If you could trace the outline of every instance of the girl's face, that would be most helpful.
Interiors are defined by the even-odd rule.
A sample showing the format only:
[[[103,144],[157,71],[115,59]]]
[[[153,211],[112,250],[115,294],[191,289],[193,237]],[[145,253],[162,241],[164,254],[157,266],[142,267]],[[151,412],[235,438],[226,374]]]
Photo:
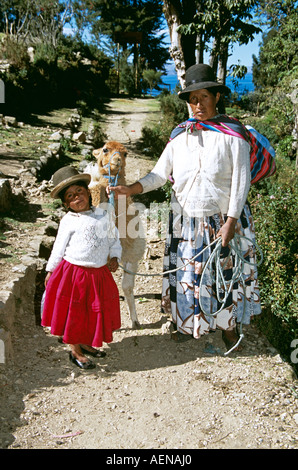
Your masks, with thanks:
[[[190,106],[192,110],[194,118],[202,121],[207,120],[213,117],[217,114],[216,107],[218,101],[220,97],[220,93],[217,93],[215,97],[211,92],[206,89],[201,89],[190,92],[189,101]]]
[[[90,199],[90,191],[84,187],[74,184],[69,186],[65,192],[64,197],[64,202],[67,208],[72,210],[76,212],[80,212],[89,210],[90,208],[89,197]]]

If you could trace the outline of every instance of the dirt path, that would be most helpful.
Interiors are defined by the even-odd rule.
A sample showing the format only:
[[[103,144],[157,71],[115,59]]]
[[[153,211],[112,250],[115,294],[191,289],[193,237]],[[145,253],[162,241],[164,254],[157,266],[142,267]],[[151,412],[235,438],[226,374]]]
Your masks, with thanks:
[[[72,365],[68,359],[68,348],[39,327],[32,326],[32,320],[25,317],[15,338],[15,356],[13,365],[0,372],[0,448],[21,449],[173,449],[179,451],[190,449],[278,449],[298,449],[298,385],[290,366],[282,360],[279,354],[253,326],[245,328],[244,348],[242,352],[225,356],[219,332],[202,339],[177,345],[171,341],[167,325],[168,318],[160,312],[161,277],[140,277],[136,279],[136,296],[139,319],[142,325],[141,330],[131,330],[125,302],[121,299],[122,327],[115,333],[113,343],[105,346],[107,357],[96,360],[97,368],[86,373]],[[141,158],[134,150],[134,144],[140,137],[140,132],[148,106],[147,100],[123,101],[113,100],[110,106],[108,133],[110,138],[123,142],[129,149],[127,172],[132,181],[146,173],[152,166],[152,162]],[[160,272],[162,266],[163,242],[154,238],[150,243],[149,273]],[[141,262],[139,272],[148,272],[148,266]],[[119,271],[115,276],[121,293]]]

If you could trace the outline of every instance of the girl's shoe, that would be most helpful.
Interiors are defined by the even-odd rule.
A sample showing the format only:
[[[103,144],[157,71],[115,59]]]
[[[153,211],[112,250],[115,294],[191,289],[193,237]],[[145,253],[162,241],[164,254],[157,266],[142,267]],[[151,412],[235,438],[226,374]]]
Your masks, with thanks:
[[[96,366],[93,362],[89,360],[86,362],[82,362],[77,359],[72,353],[71,351],[69,354],[69,358],[71,362],[72,362],[76,365],[82,369],[92,369],[96,367]]]
[[[80,346],[81,350],[84,354],[90,355],[94,357],[101,357],[101,358],[106,356],[106,352],[98,350],[95,350],[95,349],[92,351],[89,350],[84,348],[81,344]]]

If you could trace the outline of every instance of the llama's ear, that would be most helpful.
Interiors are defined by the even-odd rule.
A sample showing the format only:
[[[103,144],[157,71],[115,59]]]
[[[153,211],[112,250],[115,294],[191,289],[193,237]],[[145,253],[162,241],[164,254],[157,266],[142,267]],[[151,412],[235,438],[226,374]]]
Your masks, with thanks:
[[[104,166],[102,164],[102,149],[94,149],[92,153],[95,158],[96,158],[98,166],[100,167]]]

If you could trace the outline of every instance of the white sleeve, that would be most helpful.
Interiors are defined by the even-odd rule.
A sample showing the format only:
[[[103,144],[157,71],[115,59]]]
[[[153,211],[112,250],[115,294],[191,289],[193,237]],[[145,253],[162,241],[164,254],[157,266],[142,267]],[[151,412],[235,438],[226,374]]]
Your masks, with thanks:
[[[53,272],[62,260],[65,253],[65,250],[70,238],[71,234],[70,228],[68,223],[68,219],[65,215],[60,222],[57,235],[55,240],[51,254],[46,266],[46,272]]]
[[[150,173],[149,173],[144,177],[139,180],[139,182],[143,188],[143,193],[145,193],[157,189],[165,184],[172,171],[172,157],[171,146],[168,144],[164,150],[156,164]]]
[[[250,187],[251,174],[250,171],[250,147],[249,143],[242,139],[236,137],[232,139],[231,148],[231,155],[233,168],[232,173],[232,177],[229,208],[227,215],[237,219],[239,218],[246,201]]]

